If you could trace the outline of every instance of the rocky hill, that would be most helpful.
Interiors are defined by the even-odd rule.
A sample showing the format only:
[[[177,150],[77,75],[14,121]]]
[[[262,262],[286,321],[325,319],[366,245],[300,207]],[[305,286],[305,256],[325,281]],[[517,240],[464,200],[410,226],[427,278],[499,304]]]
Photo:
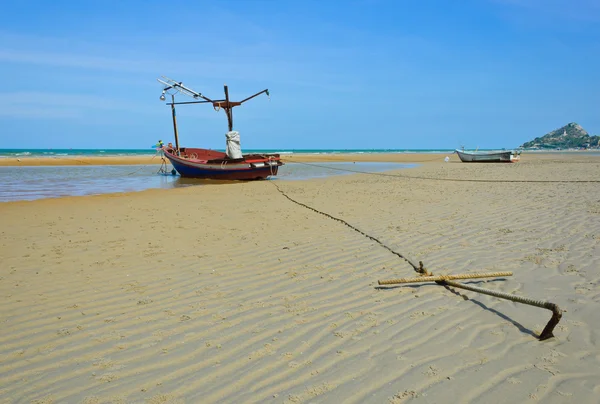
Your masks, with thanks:
[[[600,148],[600,136],[590,136],[581,126],[576,123],[570,123],[565,126],[550,132],[543,136],[535,138],[534,140],[525,143],[520,147],[524,148],[547,149],[566,149],[573,148],[577,149],[584,148]]]

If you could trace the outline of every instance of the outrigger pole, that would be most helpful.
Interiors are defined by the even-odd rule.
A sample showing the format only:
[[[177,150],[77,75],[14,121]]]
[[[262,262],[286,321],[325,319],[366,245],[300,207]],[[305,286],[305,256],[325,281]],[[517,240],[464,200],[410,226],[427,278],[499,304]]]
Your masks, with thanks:
[[[225,100],[214,100],[207,97],[202,94],[191,89],[176,81],[163,76],[163,79],[157,79],[161,84],[165,85],[160,99],[164,101],[164,95],[169,89],[174,89],[195,99],[201,98],[204,101],[195,101],[174,103],[174,95],[172,95],[172,103],[167,103],[172,106],[174,124],[176,141],[177,145],[177,150],[179,150],[175,117],[175,109],[174,105],[179,104],[212,103],[213,107],[216,111],[223,109],[227,115],[228,123],[228,130],[233,131],[233,120],[232,109],[255,97],[264,93],[270,97],[269,90],[267,89],[261,91],[241,101],[230,101],[229,97],[228,86],[224,85]]]

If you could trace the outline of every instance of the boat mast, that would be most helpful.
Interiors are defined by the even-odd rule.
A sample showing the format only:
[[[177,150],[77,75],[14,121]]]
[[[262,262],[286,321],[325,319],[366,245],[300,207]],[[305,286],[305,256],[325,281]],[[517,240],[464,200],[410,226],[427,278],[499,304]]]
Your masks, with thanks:
[[[180,155],[179,148],[178,136],[178,132],[176,118],[175,104],[174,95],[171,95],[172,101],[171,106],[172,112],[172,116],[174,132],[176,148],[177,155]]]
[[[230,106],[228,87],[225,83],[224,87],[225,99],[225,103],[226,107],[224,107],[225,112],[227,116],[228,122],[228,130],[231,132],[233,129],[233,121],[232,110],[233,106]]]
[[[216,111],[222,109],[225,111],[228,121],[228,130],[233,131],[233,117],[232,110],[234,107],[242,105],[243,103],[264,93],[270,97],[269,90],[267,89],[261,91],[241,101],[230,101],[228,87],[225,83],[224,87],[225,99],[223,100],[213,100],[183,85],[182,82],[177,82],[163,76],[163,79],[158,79],[159,82],[165,85],[161,96],[161,100],[164,101],[165,99],[164,95],[167,91],[172,89],[192,97],[195,99],[201,99],[204,101],[176,102],[174,100],[174,94],[172,94],[172,102],[167,105],[171,105],[172,111],[177,149],[179,151],[177,131],[174,105],[181,104],[211,103]]]

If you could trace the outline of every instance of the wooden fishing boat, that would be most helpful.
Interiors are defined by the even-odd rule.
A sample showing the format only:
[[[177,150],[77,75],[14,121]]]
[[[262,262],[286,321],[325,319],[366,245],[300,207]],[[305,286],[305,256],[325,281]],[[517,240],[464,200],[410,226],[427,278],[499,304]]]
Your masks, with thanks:
[[[208,149],[190,148],[180,148],[177,154],[177,150],[164,148],[164,155],[170,162],[178,173],[183,177],[226,180],[247,180],[266,179],[267,177],[277,175],[278,167],[283,164],[280,160],[279,154],[245,154],[242,158],[236,159],[229,158],[226,153]]]
[[[456,149],[455,151],[459,157],[462,162],[479,162],[483,163],[506,162],[510,163],[519,161],[521,152],[514,150],[483,151],[468,151]]]
[[[264,93],[268,96],[270,92],[266,89],[238,102],[229,100],[228,86],[224,85],[225,99],[221,100],[213,100],[185,86],[180,82],[165,77],[157,80],[164,85],[160,100],[165,101],[165,93],[171,94],[172,102],[166,104],[171,106],[175,140],[175,146],[163,146],[161,150],[177,172],[183,177],[225,180],[250,180],[263,179],[277,175],[278,169],[283,164],[279,154],[242,154],[239,139],[239,132],[233,130],[233,120],[232,109],[255,97]],[[211,103],[216,111],[223,110],[227,115],[229,131],[226,135],[226,153],[209,149],[183,147],[179,146],[175,106],[179,104],[196,104],[199,103]],[[181,93],[192,97],[199,101],[183,102],[175,102],[175,93]]]

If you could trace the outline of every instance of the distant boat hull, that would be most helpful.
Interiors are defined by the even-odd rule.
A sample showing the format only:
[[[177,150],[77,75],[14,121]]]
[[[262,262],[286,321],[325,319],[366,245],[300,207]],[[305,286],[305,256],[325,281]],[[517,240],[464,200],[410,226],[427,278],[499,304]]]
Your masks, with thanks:
[[[469,162],[492,163],[512,163],[520,161],[520,152],[514,151],[476,151],[470,152],[456,149],[455,151],[459,157],[462,162]]]
[[[259,155],[257,154],[245,155],[240,159],[229,159],[225,153],[207,149],[187,148],[181,148],[178,156],[173,149],[163,149],[165,157],[170,161],[174,168],[182,177],[206,179],[225,180],[254,180],[265,179],[271,176],[277,175],[279,166],[283,165],[278,154],[269,154]]]

